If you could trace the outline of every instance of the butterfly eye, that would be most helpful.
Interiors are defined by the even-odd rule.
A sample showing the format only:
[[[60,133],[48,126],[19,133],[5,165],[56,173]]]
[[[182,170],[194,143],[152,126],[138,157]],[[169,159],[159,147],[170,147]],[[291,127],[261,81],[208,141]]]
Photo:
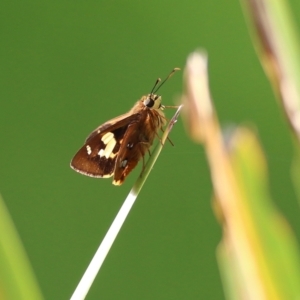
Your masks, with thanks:
[[[152,108],[153,107],[155,102],[152,98],[149,97],[148,96],[144,102],[144,105],[150,108]]]

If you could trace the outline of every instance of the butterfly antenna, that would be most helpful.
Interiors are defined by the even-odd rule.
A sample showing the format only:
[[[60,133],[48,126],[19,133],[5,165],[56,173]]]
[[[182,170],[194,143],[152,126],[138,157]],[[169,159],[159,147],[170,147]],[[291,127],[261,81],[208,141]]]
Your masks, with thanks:
[[[170,73],[161,83],[154,92],[153,90],[154,90],[154,89],[161,80],[158,81],[158,79],[151,93],[152,95],[152,92],[155,93],[159,90],[164,83],[172,76],[175,72],[180,70],[180,68],[174,68]]]
[[[153,92],[155,88],[159,83],[161,80],[161,78],[158,78],[155,83],[150,93],[151,94],[153,94]]]

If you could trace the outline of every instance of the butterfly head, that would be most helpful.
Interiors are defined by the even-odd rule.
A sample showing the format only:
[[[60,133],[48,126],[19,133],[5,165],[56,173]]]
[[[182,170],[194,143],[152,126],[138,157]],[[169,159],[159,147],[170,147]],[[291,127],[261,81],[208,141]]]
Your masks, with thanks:
[[[143,101],[144,106],[150,109],[158,109],[162,107],[161,103],[162,99],[161,96],[151,93],[150,95],[149,93]]]
[[[181,70],[178,68],[174,68],[168,76],[161,82],[161,80],[159,77],[156,81],[150,93],[146,97],[143,101],[144,106],[150,109],[159,109],[163,110],[165,108],[161,103],[162,99],[161,96],[157,95],[156,93],[161,87],[176,71]]]

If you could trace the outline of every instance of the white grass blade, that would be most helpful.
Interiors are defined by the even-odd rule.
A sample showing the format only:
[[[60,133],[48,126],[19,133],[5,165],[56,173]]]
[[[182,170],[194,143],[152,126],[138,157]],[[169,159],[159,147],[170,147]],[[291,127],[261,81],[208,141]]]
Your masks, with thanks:
[[[100,245],[88,267],[74,292],[70,300],[83,300],[86,296],[109,251],[134,203],[140,191],[152,168],[169,134],[179,115],[182,105],[178,107],[178,108],[175,114],[169,123],[163,135],[160,144],[159,142],[148,161],[143,171],[143,174],[137,180],[127,197]]]

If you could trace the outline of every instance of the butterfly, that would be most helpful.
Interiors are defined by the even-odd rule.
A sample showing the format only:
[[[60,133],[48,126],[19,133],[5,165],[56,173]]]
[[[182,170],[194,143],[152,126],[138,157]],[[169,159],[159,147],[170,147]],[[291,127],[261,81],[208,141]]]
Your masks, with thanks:
[[[163,130],[166,120],[163,110],[167,107],[175,107],[161,105],[162,97],[156,94],[160,87],[180,68],[174,68],[163,82],[159,77],[150,93],[141,97],[135,104],[129,112],[108,121],[96,128],[87,138],[84,144],[75,155],[71,162],[71,168],[84,175],[97,178],[108,178],[113,176],[113,185],[121,185],[130,172],[135,168],[141,158],[143,158],[143,168],[144,166],[144,156],[149,150],[156,136],[159,138],[158,131]]]

